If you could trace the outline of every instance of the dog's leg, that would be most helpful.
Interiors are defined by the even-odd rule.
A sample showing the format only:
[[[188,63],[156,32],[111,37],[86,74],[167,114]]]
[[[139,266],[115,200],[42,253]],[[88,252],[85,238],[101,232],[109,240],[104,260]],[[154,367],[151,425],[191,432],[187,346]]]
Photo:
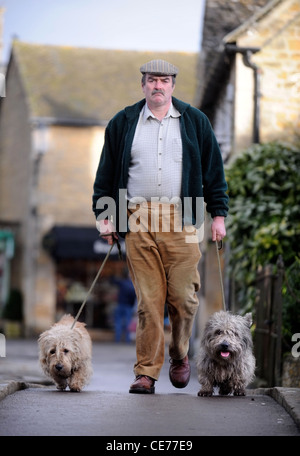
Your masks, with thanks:
[[[81,392],[81,391],[86,383],[86,377],[84,369],[79,368],[78,370],[74,371],[74,372],[68,380],[69,387],[72,392]]]
[[[57,389],[63,391],[67,388],[67,381],[64,379],[58,379],[60,380],[54,379],[55,383]]]
[[[243,377],[242,377],[238,375],[237,376],[232,378],[229,384],[229,385],[234,396],[244,396],[246,395],[246,391],[245,389],[246,383]]]
[[[198,396],[212,396],[213,392],[213,384],[208,378],[202,378],[204,377],[198,378],[198,379],[201,385],[201,388],[198,393]]]
[[[233,392],[233,387],[230,381],[229,380],[225,380],[225,381],[219,384],[219,395],[228,395]]]

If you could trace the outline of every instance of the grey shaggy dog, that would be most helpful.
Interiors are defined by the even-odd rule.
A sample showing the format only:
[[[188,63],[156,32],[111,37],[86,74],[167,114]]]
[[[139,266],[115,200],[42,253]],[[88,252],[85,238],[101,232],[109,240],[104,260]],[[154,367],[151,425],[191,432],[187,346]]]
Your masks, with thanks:
[[[246,395],[246,386],[254,379],[255,363],[255,359],[252,352],[253,348],[253,344],[250,329],[252,322],[252,318],[251,313],[242,316],[223,311],[220,311],[213,314],[208,320],[205,326],[201,342],[200,350],[196,360],[196,364],[198,373],[198,378],[201,388],[198,393],[198,396],[212,396],[215,387],[219,387],[219,395],[225,395],[233,394],[237,396]]]

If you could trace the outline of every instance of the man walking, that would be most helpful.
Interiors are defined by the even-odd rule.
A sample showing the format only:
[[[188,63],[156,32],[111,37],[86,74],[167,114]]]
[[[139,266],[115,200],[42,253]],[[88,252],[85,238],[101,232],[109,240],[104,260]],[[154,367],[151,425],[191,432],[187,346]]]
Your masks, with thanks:
[[[97,218],[100,233],[111,245],[119,236],[125,236],[127,262],[138,300],[138,320],[136,336],[136,349],[137,359],[134,367],[135,379],[129,389],[130,393],[150,394],[155,392],[155,383],[158,379],[164,360],[164,309],[167,304],[171,329],[171,338],[169,346],[170,364],[170,382],[177,388],[183,388],[188,384],[190,376],[190,366],[188,358],[189,341],[196,312],[199,304],[196,294],[200,287],[198,265],[201,255],[197,238],[197,207],[200,201],[205,201],[207,210],[212,216],[212,241],[221,240],[226,234],[224,219],[228,210],[227,185],[224,176],[223,162],[217,142],[207,117],[199,110],[173,96],[178,68],[162,60],[153,60],[140,67],[142,75],[141,85],[145,98],[133,105],[127,107],[115,115],[106,128],[104,145],[94,184],[93,209]],[[101,201],[108,197],[113,198],[117,206],[113,221]],[[128,228],[124,230],[119,214],[124,214],[123,207],[127,208]]]

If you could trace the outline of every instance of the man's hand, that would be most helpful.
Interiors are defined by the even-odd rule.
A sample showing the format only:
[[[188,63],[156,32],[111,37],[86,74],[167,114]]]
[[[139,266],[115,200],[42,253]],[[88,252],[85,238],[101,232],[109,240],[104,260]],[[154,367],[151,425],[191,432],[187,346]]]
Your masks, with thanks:
[[[216,241],[217,240],[218,242],[222,240],[226,235],[226,231],[225,226],[224,217],[220,216],[215,216],[217,217],[214,217],[211,228],[212,236],[212,241]]]
[[[109,245],[112,245],[114,241],[118,239],[118,235],[117,235],[115,226],[114,225],[111,221],[107,220],[101,220],[96,222],[96,226],[99,232],[100,232],[100,236],[107,241]]]

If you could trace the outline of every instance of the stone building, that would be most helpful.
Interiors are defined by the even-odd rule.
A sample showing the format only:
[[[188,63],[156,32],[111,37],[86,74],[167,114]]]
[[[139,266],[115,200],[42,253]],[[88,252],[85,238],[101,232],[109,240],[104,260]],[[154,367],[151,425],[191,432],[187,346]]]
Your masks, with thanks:
[[[300,6],[299,0],[227,0],[206,0],[202,46],[198,63],[197,93],[195,103],[210,119],[219,142],[225,164],[231,160],[244,149],[255,143],[281,139],[292,142],[299,138],[300,126]],[[205,297],[201,310],[204,315],[200,316],[199,320],[204,322],[207,315],[220,308],[222,300],[220,288],[214,285],[219,283],[215,247],[208,242],[204,254],[205,271],[203,275],[203,286],[205,290]],[[230,306],[230,279],[224,277],[226,303]],[[227,257],[226,252],[222,252],[221,258],[226,261]]]
[[[203,77],[199,78],[199,84],[197,92],[197,104],[210,118],[220,143],[225,159],[233,156],[254,143],[283,139],[293,142],[299,136],[300,120],[299,114],[300,100],[300,3],[296,0],[282,0],[260,1],[246,0],[238,2],[232,0],[225,2],[218,0],[207,0],[203,40],[199,66],[203,72]]]
[[[103,143],[104,130],[109,119],[124,106],[132,104],[142,98],[140,66],[155,57],[171,61],[183,71],[178,74],[175,95],[192,104],[196,87],[196,54],[170,52],[164,53],[107,50],[37,45],[14,41],[6,75],[6,97],[2,99],[0,110],[0,230],[12,233],[15,243],[15,253],[10,262],[10,287],[21,290],[24,298],[24,313],[25,333],[29,335],[40,332],[51,325],[62,311],[74,311],[82,301],[97,272],[108,247],[99,238],[92,209],[92,187]],[[103,279],[98,283],[90,306],[85,306],[93,311],[86,315],[87,323],[92,327],[109,327],[109,310],[112,299],[110,288],[105,285],[105,278],[124,266],[114,249],[103,274]]]

